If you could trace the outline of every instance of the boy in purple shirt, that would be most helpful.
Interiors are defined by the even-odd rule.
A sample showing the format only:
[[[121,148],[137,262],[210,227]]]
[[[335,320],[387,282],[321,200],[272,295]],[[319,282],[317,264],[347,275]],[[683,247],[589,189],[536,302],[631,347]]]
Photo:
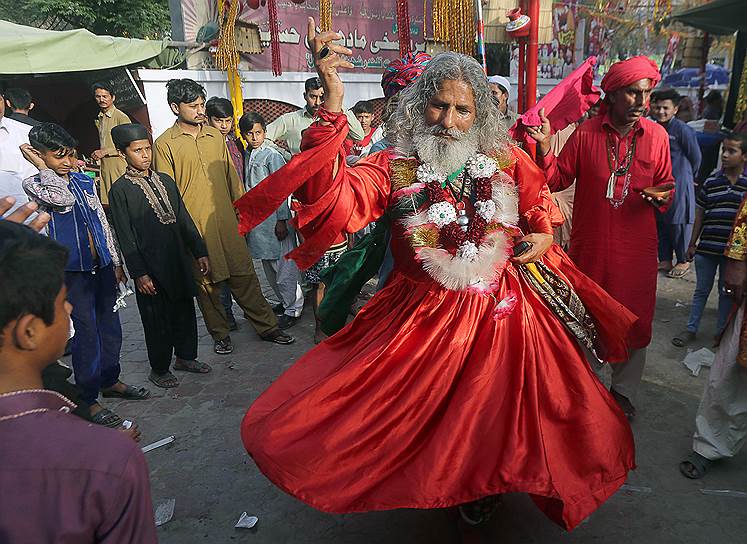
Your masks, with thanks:
[[[0,220],[0,445],[0,542],[89,543],[157,543],[146,464],[142,453],[134,442],[123,433],[88,423],[68,413],[76,406],[57,393],[43,389],[41,372],[49,363],[62,355],[68,337],[71,308],[63,281],[68,252],[64,247],[22,225]]]

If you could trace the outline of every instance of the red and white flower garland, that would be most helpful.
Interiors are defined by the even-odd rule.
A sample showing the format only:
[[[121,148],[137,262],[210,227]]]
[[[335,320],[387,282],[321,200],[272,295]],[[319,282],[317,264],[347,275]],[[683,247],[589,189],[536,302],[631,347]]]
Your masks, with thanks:
[[[507,262],[513,234],[518,220],[518,198],[512,180],[500,172],[495,161],[487,156],[478,154],[467,160],[465,171],[473,181],[475,192],[474,212],[465,228],[458,222],[459,214],[466,216],[463,202],[452,203],[448,200],[447,175],[424,163],[418,167],[416,173],[417,182],[410,186],[418,192],[425,191],[427,206],[402,220],[414,248],[418,259],[427,273],[446,288],[453,290],[469,289],[486,294],[488,287]],[[406,200],[415,191],[403,189],[398,197]],[[417,240],[430,240],[427,245]],[[452,254],[448,247],[456,248]]]

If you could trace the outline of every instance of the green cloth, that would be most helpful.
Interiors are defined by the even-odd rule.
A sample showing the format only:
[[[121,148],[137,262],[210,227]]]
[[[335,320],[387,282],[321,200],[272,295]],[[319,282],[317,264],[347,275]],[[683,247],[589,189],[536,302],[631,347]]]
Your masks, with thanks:
[[[320,276],[325,285],[325,292],[323,300],[318,309],[318,314],[321,330],[326,334],[331,336],[344,327],[352,305],[365,283],[376,275],[383,261],[386,251],[390,222],[385,216],[377,221],[374,229],[358,241],[353,248],[344,253],[335,264],[321,271]]]
[[[127,66],[159,55],[167,45],[163,41],[133,39],[96,35],[84,29],[61,31],[46,30],[0,21],[0,74],[34,74],[96,70]]]

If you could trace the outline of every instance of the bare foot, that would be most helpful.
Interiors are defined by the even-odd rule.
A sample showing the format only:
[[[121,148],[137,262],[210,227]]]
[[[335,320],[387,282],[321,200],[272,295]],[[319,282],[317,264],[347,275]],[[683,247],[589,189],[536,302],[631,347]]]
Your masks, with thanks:
[[[658,270],[664,272],[668,272],[673,269],[673,265],[672,261],[660,261],[658,265]]]

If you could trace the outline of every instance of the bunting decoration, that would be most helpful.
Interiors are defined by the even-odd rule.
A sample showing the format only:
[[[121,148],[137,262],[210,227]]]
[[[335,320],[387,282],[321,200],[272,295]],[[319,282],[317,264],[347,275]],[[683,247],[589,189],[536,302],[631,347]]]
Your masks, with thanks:
[[[239,8],[240,0],[230,0],[227,15],[224,3],[228,4],[229,0],[219,2],[219,8],[220,28],[218,40],[218,45],[216,53],[216,63],[218,68],[222,70],[227,70],[238,67],[239,62],[239,54],[236,46],[235,35],[235,26]]]
[[[400,58],[404,58],[411,50],[410,20],[409,13],[408,0],[396,0],[396,11],[399,46],[399,52]]]
[[[226,6],[229,0],[219,2],[219,11],[220,29],[216,54],[216,64],[219,69],[226,71],[230,96],[234,111],[234,127],[237,137],[242,138],[238,128],[238,120],[243,114],[243,95],[240,76],[238,68],[240,58],[235,39],[235,25],[240,5],[240,0],[231,0],[226,15]]]
[[[476,33],[474,4],[473,0],[433,0],[432,5],[433,39],[446,45],[449,50],[471,56],[475,54],[475,37]]]
[[[267,4],[269,19],[269,23],[270,39],[272,72],[274,76],[280,76],[282,73],[282,67],[280,51],[279,30],[277,7],[277,0],[267,0]]]
[[[332,0],[319,0],[319,26],[321,32],[327,32],[331,31],[332,25]]]

